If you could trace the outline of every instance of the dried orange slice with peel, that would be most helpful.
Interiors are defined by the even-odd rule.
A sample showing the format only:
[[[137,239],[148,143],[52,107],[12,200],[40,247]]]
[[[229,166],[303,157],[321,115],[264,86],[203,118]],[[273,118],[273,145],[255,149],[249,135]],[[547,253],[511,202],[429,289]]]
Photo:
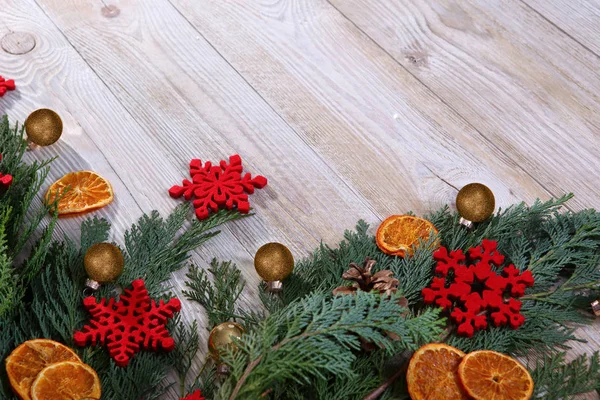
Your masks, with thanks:
[[[114,198],[113,190],[109,181],[92,171],[78,171],[69,173],[65,175],[50,186],[46,194],[46,198],[47,204],[52,204],[58,195],[57,211],[59,215],[64,215],[80,213],[97,209],[105,206],[112,202]]]
[[[32,400],[43,400],[70,399],[77,400],[87,398],[99,399],[101,395],[101,388],[100,381],[96,372],[88,365],[76,362],[67,361],[51,365],[42,370],[33,384],[31,390],[31,396]]]
[[[458,375],[458,367],[465,355],[463,352],[453,347],[443,344],[432,343],[424,346],[415,352],[410,361],[407,371],[407,384],[410,397],[414,400],[467,400],[468,398],[461,385]]]
[[[16,348],[6,359],[6,371],[11,385],[13,389],[21,399],[30,400],[30,390],[33,383],[40,372],[48,366],[59,362],[70,361],[81,363],[79,357],[69,348],[57,342],[46,339],[36,339],[25,342]]]
[[[475,400],[491,399],[498,400],[521,400],[530,399],[534,388],[533,380],[525,367],[512,357],[493,351],[484,350],[470,353],[464,357],[458,369],[459,378],[466,392]]]
[[[432,234],[437,234],[438,232],[434,225],[430,222],[421,218],[409,215],[392,215],[384,220],[377,229],[376,238],[377,245],[384,253],[402,257],[413,254],[414,250],[414,246],[418,246],[420,240],[428,240]]]

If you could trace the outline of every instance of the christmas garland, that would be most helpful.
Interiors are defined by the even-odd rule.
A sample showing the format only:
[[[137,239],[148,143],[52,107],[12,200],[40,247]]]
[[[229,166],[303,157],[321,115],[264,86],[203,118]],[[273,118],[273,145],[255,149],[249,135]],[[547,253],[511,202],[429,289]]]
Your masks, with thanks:
[[[406,362],[406,357],[391,357],[386,354],[415,349],[424,343],[443,341],[466,352],[483,349],[522,356],[531,370],[535,385],[534,398],[559,399],[599,389],[600,366],[597,353],[590,357],[583,355],[570,363],[563,361],[569,340],[582,340],[573,335],[577,325],[593,322],[589,302],[598,298],[600,281],[600,213],[593,210],[566,212],[560,209],[572,196],[568,196],[527,206],[523,203],[504,210],[470,231],[458,224],[460,216],[446,207],[426,217],[439,230],[439,235],[420,245],[412,257],[403,258],[386,255],[379,250],[374,237],[368,234],[368,225],[361,221],[354,232],[346,232],[344,241],[335,249],[323,245],[308,259],[297,264],[292,275],[286,280],[283,292],[279,296],[263,292],[261,296],[268,316],[249,313],[232,305],[243,284],[238,281],[228,283],[225,277],[236,274],[234,266],[214,264],[208,271],[214,275],[214,284],[207,281],[205,272],[194,270],[189,276],[192,290],[187,296],[198,301],[207,309],[213,325],[225,321],[236,321],[245,325],[247,333],[239,339],[235,350],[227,350],[220,360],[230,366],[231,374],[220,385],[208,378],[203,392],[216,399],[255,398],[268,394],[279,399],[321,399],[362,398],[381,386],[386,376],[394,375]],[[357,334],[355,345],[360,342],[374,344],[365,351],[348,354],[348,360],[338,355],[343,346],[317,347],[308,342],[318,335],[303,318],[305,314],[322,316],[339,308],[363,317],[369,315],[361,303],[365,292],[357,291],[361,296],[340,297],[333,294],[348,276],[348,266],[367,257],[372,260],[368,275],[374,277],[378,270],[389,277],[388,271],[399,280],[397,293],[387,303],[398,304],[398,296],[403,296],[408,302],[407,311],[397,310],[397,318],[406,322],[400,344]],[[495,272],[480,268],[474,271],[505,288],[510,281],[513,295],[520,298],[519,310],[489,313],[493,323],[488,324],[486,314],[480,315],[486,323],[471,321],[465,334],[463,326],[465,319],[430,305],[435,298],[448,300],[437,305],[451,305],[448,297],[431,296],[430,284],[441,276],[453,275],[456,281],[465,281],[465,272],[451,273],[452,262],[457,270],[465,257],[460,248],[477,258],[506,267]],[[383,398],[400,398],[407,396],[403,382],[396,376],[393,385],[386,384]],[[371,286],[368,296],[381,302],[383,290],[390,288],[380,280],[381,287]],[[366,282],[363,268],[361,280],[355,275],[352,280]],[[317,366],[314,362],[315,356],[322,360]],[[322,334],[330,340],[328,330]]]
[[[108,239],[110,226],[106,220],[91,218],[82,224],[79,245],[68,238],[51,240],[57,218],[54,212],[45,228],[39,228],[44,217],[54,210],[53,204],[37,205],[35,200],[48,173],[48,163],[23,163],[26,146],[22,129],[10,127],[6,116],[0,124],[0,174],[4,187],[0,193],[0,354],[4,360],[18,345],[30,339],[49,338],[72,347],[81,361],[94,368],[100,378],[103,399],[158,399],[169,390],[172,370],[179,376],[178,393],[190,399],[306,399],[407,398],[405,372],[411,353],[427,343],[444,342],[466,352],[485,349],[518,356],[525,361],[535,384],[535,398],[561,399],[599,389],[600,360],[597,353],[566,362],[565,353],[578,325],[591,322],[590,303],[600,295],[600,214],[593,210],[574,212],[560,210],[570,196],[531,205],[520,204],[500,212],[469,230],[458,224],[460,216],[446,207],[425,217],[438,231],[400,256],[384,254],[362,220],[335,249],[322,244],[311,257],[297,262],[291,275],[284,280],[282,293],[267,292],[277,285],[261,284],[262,310],[246,310],[238,301],[246,286],[235,264],[215,261],[206,269],[190,266],[186,291],[182,294],[205,307],[210,325],[200,328],[197,323],[186,326],[177,314],[178,303],[165,285],[172,272],[188,265],[188,252],[218,233],[212,228],[244,216],[236,211],[220,211],[207,216],[203,207],[201,219],[186,226],[190,209],[181,205],[165,220],[155,212],[143,216],[124,236],[124,271],[114,283],[106,283],[85,303],[81,294],[87,285],[83,258],[89,248]],[[162,314],[161,347],[173,350],[169,353],[119,350],[113,360],[103,348],[79,347],[94,339],[84,333],[92,311],[104,307],[102,298],[114,297],[116,288],[126,289],[122,299],[142,298]],[[196,353],[205,349],[199,338],[198,329],[214,329],[208,347],[209,353],[200,373],[191,373]],[[0,398],[14,398],[5,370],[1,370]],[[225,348],[215,344],[220,328],[235,336]]]

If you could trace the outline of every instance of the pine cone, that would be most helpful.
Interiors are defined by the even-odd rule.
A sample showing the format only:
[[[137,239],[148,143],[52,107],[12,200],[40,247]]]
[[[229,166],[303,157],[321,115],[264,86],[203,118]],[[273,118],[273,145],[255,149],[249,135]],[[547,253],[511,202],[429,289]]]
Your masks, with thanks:
[[[359,290],[367,292],[376,291],[382,294],[390,295],[397,292],[399,281],[393,277],[393,272],[389,270],[385,270],[379,271],[374,274],[371,272],[373,267],[377,262],[367,257],[361,267],[355,263],[350,264],[351,268],[342,275],[343,279],[356,282],[351,286],[341,286],[333,290],[333,294],[352,294]]]

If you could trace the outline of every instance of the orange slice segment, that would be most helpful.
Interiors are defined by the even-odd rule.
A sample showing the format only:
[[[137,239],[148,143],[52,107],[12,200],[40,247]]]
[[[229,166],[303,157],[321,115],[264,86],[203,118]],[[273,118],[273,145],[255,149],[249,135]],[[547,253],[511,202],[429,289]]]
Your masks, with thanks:
[[[516,360],[506,355],[497,352],[485,350],[472,352],[463,358],[458,370],[460,380],[468,394],[475,400],[483,399],[504,400],[522,400],[529,399],[533,393],[534,385],[532,378],[526,368]]]
[[[81,362],[78,356],[69,348],[55,341],[44,339],[37,339],[25,342],[16,348],[6,359],[6,370],[11,386],[21,399],[30,400],[30,390],[33,383],[40,372],[49,365],[65,361]]]
[[[438,231],[432,223],[424,219],[409,215],[394,215],[385,219],[380,225],[376,234],[376,241],[378,246],[384,253],[402,257],[413,254],[414,250],[413,246],[418,246],[420,240],[427,240],[433,234],[437,234]]]
[[[466,393],[462,389],[458,376],[458,367],[465,354],[461,351],[453,347],[443,344],[429,344],[420,348],[411,358],[407,372],[407,384],[410,397],[414,400],[468,400]]]
[[[100,381],[97,374],[90,366],[80,363],[67,361],[51,365],[42,370],[33,384],[31,390],[31,396],[32,400],[56,400],[60,399],[69,400],[78,400],[86,398],[99,399],[101,395],[101,390]]]
[[[104,178],[92,171],[79,171],[69,173],[65,175],[50,186],[46,194],[46,200],[49,205],[56,199],[57,193],[60,198],[57,205],[59,215],[65,215],[85,212],[94,210],[105,206],[112,202],[114,198],[113,190],[111,184]]]

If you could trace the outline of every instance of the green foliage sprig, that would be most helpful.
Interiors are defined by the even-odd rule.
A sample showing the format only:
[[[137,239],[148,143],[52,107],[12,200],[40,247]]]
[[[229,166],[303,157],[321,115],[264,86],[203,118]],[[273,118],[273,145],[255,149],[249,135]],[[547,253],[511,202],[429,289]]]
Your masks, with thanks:
[[[32,206],[36,197],[49,171],[48,165],[52,160],[28,163],[24,162],[27,144],[24,138],[24,128],[16,126],[11,127],[7,117],[3,116],[0,120],[0,153],[2,157],[0,164],[0,173],[13,175],[13,182],[11,186],[0,194],[0,318],[15,310],[25,293],[26,287],[29,281],[42,267],[56,221],[56,217],[51,218],[46,227],[40,233],[38,229],[49,210],[45,205]],[[34,239],[37,239],[23,263],[17,263],[17,257],[24,249],[26,244]]]
[[[559,353],[546,355],[535,363],[535,367],[531,372],[535,385],[533,398],[543,398],[547,400],[555,400],[571,398],[576,395],[591,392],[600,388],[600,354],[596,351],[590,358],[583,355],[578,357],[569,363],[565,362],[565,353]]]
[[[273,384],[290,381],[297,384],[305,384],[313,378],[324,380],[333,377],[352,377],[360,379],[354,372],[355,353],[361,348],[361,340],[373,344],[389,355],[407,348],[416,349],[422,340],[433,341],[442,333],[439,311],[431,309],[421,316],[413,318],[401,315],[407,310],[398,304],[398,296],[384,297],[377,294],[359,292],[355,295],[333,296],[319,293],[310,295],[297,301],[279,312],[270,315],[253,330],[242,337],[238,344],[238,350],[229,352],[222,356],[223,361],[231,366],[231,376],[224,382],[216,398],[241,399],[255,399],[267,391]]]

